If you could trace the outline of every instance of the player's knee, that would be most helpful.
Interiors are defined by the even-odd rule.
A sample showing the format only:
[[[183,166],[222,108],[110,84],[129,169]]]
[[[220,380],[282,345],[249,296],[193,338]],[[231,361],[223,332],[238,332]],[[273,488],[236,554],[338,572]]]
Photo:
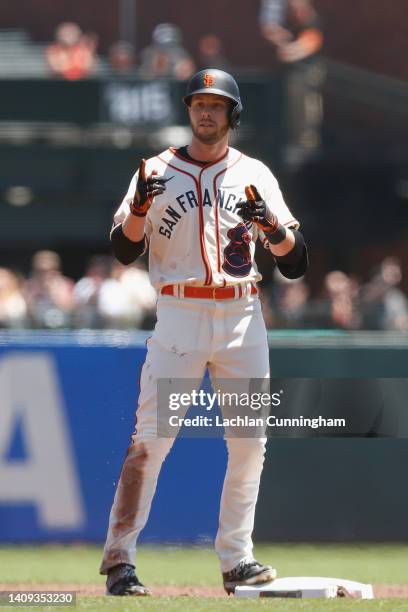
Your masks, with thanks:
[[[129,449],[129,455],[136,459],[140,459],[144,464],[161,463],[167,455],[172,445],[172,440],[168,438],[156,438],[139,440],[136,435],[132,444]]]

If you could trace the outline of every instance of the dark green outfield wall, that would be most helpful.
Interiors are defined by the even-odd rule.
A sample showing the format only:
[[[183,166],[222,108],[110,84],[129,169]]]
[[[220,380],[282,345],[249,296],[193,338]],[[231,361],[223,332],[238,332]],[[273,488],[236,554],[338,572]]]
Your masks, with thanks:
[[[363,438],[310,438],[304,439],[269,439],[268,447],[256,517],[255,540],[320,541],[408,540],[408,489],[407,485],[408,439],[393,439],[381,437]],[[386,412],[392,412],[397,402],[400,419],[406,416],[406,390],[408,375],[408,341],[402,336],[377,334],[339,335],[305,334],[293,332],[293,335],[271,335],[271,369],[273,376],[323,379],[347,378],[351,379],[398,378],[398,381],[385,381],[397,389],[398,400],[385,405]],[[373,405],[366,405],[361,408],[368,413]]]
[[[352,541],[379,540],[408,541],[408,490],[407,486],[408,440],[367,439],[269,439],[268,448],[256,518],[255,541]]]

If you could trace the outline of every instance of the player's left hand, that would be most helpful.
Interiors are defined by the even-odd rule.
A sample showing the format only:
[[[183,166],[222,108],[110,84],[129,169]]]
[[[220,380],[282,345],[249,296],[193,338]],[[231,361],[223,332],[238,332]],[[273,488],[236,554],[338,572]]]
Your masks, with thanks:
[[[279,222],[277,216],[268,209],[265,202],[260,195],[257,189],[254,185],[250,185],[244,188],[247,200],[237,204],[237,211],[239,215],[245,221],[255,223],[260,229],[266,233],[272,233],[276,231],[279,226]]]

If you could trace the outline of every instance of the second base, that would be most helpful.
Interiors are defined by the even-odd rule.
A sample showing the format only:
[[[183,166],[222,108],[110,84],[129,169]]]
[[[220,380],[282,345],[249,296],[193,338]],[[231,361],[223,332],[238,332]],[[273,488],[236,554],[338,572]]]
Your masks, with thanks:
[[[372,585],[343,579],[323,577],[288,577],[276,579],[272,582],[254,586],[239,586],[235,588],[235,597],[242,597],[256,598],[260,597],[283,598],[328,598],[347,597],[359,599],[373,599],[374,597]]]

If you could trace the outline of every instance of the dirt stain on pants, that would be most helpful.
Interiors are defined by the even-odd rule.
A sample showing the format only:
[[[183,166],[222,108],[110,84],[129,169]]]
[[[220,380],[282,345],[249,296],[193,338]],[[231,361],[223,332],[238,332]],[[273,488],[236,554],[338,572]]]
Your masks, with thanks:
[[[139,504],[144,478],[144,473],[148,455],[147,450],[143,442],[139,442],[130,446],[123,464],[113,506],[111,511],[109,533],[105,549],[105,553],[100,572],[106,574],[108,569],[120,563],[128,563],[133,565],[133,561],[129,557],[126,551],[126,546],[118,548],[118,545],[122,540],[134,527],[139,509]],[[111,548],[110,543],[111,539],[115,541],[115,546]]]

